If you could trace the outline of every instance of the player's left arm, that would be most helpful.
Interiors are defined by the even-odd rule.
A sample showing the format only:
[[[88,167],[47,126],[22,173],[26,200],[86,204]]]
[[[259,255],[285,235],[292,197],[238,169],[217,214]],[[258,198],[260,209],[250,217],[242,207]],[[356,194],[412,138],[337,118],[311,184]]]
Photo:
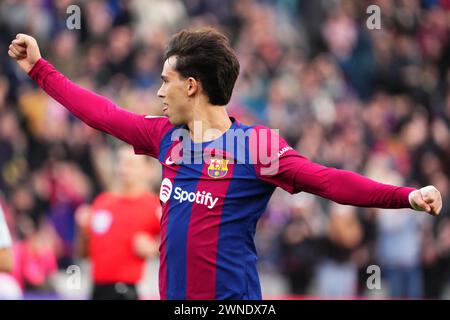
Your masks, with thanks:
[[[433,186],[428,186],[418,190],[414,188],[390,185],[375,181],[354,172],[327,167],[311,161],[294,150],[280,136],[274,135],[266,140],[271,141],[278,139],[276,147],[272,145],[270,149],[279,151],[270,153],[270,163],[266,164],[258,163],[257,168],[257,173],[262,180],[276,185],[291,193],[296,193],[302,191],[314,194],[341,204],[365,207],[390,208],[412,208],[416,210],[425,211],[433,215],[438,215],[442,208],[442,200],[439,191]],[[258,144],[262,143],[259,138]]]

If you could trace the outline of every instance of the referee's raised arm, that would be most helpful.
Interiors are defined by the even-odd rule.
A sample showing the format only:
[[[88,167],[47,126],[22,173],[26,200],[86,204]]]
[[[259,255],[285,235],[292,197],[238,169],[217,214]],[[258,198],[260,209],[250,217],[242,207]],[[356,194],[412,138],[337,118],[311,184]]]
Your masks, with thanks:
[[[117,106],[113,102],[106,98],[83,88],[72,82],[59,72],[48,62],[42,58],[37,41],[33,37],[23,34],[18,34],[9,47],[8,54],[12,58],[17,62],[21,69],[25,72],[50,96],[60,103],[81,120],[90,126],[94,128],[112,135],[134,146],[136,150],[149,150],[147,153],[151,155],[157,154],[153,150],[158,143],[159,138],[158,134],[154,134],[152,127],[156,127],[154,123],[150,125],[143,115],[139,115],[128,111]]]

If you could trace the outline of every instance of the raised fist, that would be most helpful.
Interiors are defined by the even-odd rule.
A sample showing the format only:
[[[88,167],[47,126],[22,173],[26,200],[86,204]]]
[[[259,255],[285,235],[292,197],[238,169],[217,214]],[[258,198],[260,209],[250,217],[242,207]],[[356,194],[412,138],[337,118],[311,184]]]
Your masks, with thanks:
[[[22,70],[27,73],[32,69],[35,64],[41,57],[38,45],[36,39],[28,35],[22,34],[18,34],[14,40],[11,43],[9,47],[8,54],[10,57],[16,60]]]

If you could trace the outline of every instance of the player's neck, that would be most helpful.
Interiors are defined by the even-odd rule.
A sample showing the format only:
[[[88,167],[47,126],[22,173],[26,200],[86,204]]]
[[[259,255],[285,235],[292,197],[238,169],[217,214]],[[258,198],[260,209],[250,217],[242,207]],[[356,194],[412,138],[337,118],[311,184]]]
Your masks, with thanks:
[[[188,123],[191,138],[195,143],[201,142],[205,142],[214,140],[218,138],[222,135],[231,127],[232,123],[230,119],[226,110],[225,106],[205,105],[204,106],[194,109],[194,116],[192,121]]]

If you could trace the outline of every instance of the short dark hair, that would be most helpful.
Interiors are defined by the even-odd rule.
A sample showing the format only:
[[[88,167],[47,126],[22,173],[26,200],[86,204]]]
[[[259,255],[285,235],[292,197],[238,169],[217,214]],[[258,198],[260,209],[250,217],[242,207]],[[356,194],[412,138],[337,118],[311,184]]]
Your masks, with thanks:
[[[214,29],[209,27],[196,30],[183,30],[173,35],[168,44],[164,56],[164,61],[172,56],[176,56],[177,60],[175,68],[184,78],[192,77],[201,82],[202,86],[206,93],[211,104],[216,105],[225,105],[230,101],[233,89],[238,76],[240,67],[239,62],[226,36]]]

